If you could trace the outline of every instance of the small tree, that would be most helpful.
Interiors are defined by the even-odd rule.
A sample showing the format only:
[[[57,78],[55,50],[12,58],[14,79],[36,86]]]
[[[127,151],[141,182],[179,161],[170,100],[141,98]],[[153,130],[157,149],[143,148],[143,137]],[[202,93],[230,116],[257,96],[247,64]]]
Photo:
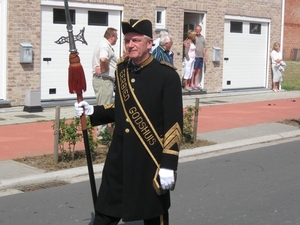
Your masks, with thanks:
[[[100,132],[99,135],[100,136],[101,136],[103,141],[105,142],[108,147],[109,147],[112,141],[112,139],[114,128],[114,123],[111,123],[110,126],[106,126],[104,130],[105,131]]]
[[[89,145],[92,156],[94,155],[95,151],[95,150],[98,146],[100,142],[97,138],[95,140],[94,137],[94,128],[91,124],[89,117],[87,117],[87,127],[88,135]]]
[[[70,159],[74,160],[75,158],[75,148],[76,144],[78,141],[82,141],[82,135],[80,123],[80,119],[79,117],[75,117],[67,121],[67,119],[66,118],[60,119],[59,132],[59,141],[60,157],[62,161],[64,161]],[[87,116],[87,125],[88,137],[91,154],[93,155],[95,150],[98,146],[99,145],[99,141],[98,140],[94,140],[94,132],[93,134],[94,129],[91,124],[89,119]],[[67,150],[64,148],[65,144],[66,142],[67,144]],[[54,129],[55,124],[51,127]]]
[[[194,106],[187,106],[184,108],[183,117],[183,138],[182,142],[185,143],[192,143],[194,138],[194,132],[193,132],[195,128],[194,127],[194,119],[195,115],[198,110],[198,108]]]
[[[74,119],[68,122],[67,122],[66,118],[64,118],[60,120],[59,134],[59,148],[61,151],[61,156],[62,160],[65,160],[69,156],[73,161],[74,159],[74,153],[76,144],[79,140],[80,142],[82,138],[78,131],[79,123],[79,119],[74,118]],[[67,143],[67,148],[67,152],[64,147],[64,143]]]

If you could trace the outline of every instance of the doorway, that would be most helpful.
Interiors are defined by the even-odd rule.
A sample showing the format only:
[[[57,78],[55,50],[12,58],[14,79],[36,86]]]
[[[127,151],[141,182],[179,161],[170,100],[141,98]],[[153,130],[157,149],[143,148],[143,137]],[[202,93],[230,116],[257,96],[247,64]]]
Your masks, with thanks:
[[[185,40],[187,38],[187,34],[188,30],[195,30],[196,26],[199,25],[202,27],[202,31],[201,33],[204,37],[205,38],[206,29],[205,22],[206,15],[204,13],[191,11],[187,11],[185,12],[184,13],[184,20],[183,35],[183,39],[181,40]],[[200,75],[198,82],[199,85],[203,88],[204,88],[204,78],[205,64],[204,62],[203,68]],[[182,56],[182,61],[184,61],[184,47],[182,47]],[[182,69],[182,75],[184,72],[184,65]]]

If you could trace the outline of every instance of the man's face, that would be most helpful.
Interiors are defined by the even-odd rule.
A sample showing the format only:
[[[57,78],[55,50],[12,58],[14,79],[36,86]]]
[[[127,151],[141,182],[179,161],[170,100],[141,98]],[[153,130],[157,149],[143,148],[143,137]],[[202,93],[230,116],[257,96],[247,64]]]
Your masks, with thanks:
[[[173,44],[173,40],[171,39],[170,38],[170,42],[166,43],[165,48],[167,51],[171,51],[170,50]]]
[[[126,51],[127,51],[129,58],[131,58],[135,64],[139,64],[146,60],[149,56],[149,50],[151,49],[153,41],[152,39],[147,39],[144,35],[137,33],[131,32],[126,34],[125,35],[125,39],[124,37]]]
[[[118,37],[117,32],[114,32],[114,34],[111,38],[111,45],[115,45],[117,41]]]
[[[200,34],[202,30],[201,26],[197,26],[195,30],[196,32],[197,37],[199,34],[200,36]]]

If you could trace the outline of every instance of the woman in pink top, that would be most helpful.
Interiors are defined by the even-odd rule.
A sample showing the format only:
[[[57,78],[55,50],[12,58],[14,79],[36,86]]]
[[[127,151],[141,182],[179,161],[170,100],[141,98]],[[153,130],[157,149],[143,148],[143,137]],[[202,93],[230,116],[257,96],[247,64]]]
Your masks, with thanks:
[[[184,73],[183,77],[184,83],[184,89],[188,91],[192,91],[193,90],[191,86],[191,80],[194,68],[195,56],[195,51],[196,47],[194,43],[192,42],[194,41],[196,36],[196,32],[192,30],[189,30],[187,34],[187,38],[184,42],[185,49],[184,68]]]

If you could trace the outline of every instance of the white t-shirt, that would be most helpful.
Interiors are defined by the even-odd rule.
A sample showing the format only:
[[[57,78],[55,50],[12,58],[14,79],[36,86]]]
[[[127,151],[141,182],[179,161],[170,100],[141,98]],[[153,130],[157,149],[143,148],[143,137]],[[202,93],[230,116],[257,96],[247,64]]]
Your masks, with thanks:
[[[281,59],[281,53],[276,51],[277,50],[272,50],[271,55],[272,64],[276,64],[276,61],[274,60]]]
[[[92,71],[94,74],[96,66],[97,67],[100,67],[100,58],[105,58],[109,60],[109,69],[107,72],[100,74],[103,75],[108,75],[114,78],[115,76],[115,72],[117,61],[117,57],[116,57],[113,49],[111,44],[110,44],[106,38],[102,38],[104,39],[98,44],[99,45],[95,48],[92,61]]]

